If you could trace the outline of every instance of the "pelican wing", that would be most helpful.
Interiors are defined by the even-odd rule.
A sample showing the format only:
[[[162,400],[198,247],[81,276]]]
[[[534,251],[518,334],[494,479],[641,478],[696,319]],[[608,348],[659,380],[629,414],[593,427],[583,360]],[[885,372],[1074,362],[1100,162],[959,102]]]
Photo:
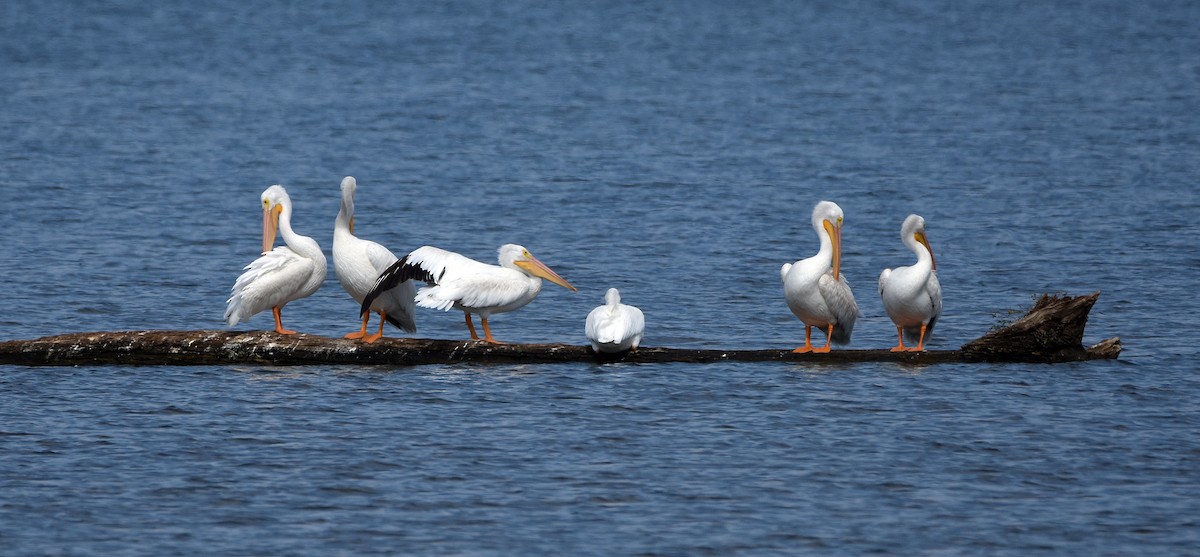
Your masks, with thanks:
[[[389,249],[375,242],[364,240],[364,245],[366,256],[377,273],[381,273],[397,261],[399,259]]]
[[[487,265],[485,271],[466,275],[454,273],[454,277],[445,279],[436,285],[422,288],[417,294],[417,304],[426,307],[448,310],[456,303],[467,308],[484,308],[505,306],[512,303],[528,292],[530,281],[522,274],[516,271],[497,266]]]
[[[408,280],[422,281],[434,286],[423,287],[417,292],[418,304],[424,307],[433,307],[439,309],[449,309],[461,296],[480,296],[469,284],[479,280],[469,278],[478,275],[486,277],[497,271],[507,271],[500,267],[479,262],[453,252],[430,246],[423,246],[407,254],[383,271],[362,304],[362,313],[366,312],[374,298]],[[452,288],[454,292],[440,293],[443,286]],[[468,282],[462,283],[465,278]]]
[[[927,326],[927,334],[931,332],[936,322],[942,311],[942,297],[940,283],[938,279],[936,269],[931,274],[926,286],[927,292],[931,300],[933,310],[933,314]]]
[[[500,267],[483,263],[454,252],[430,246],[424,246],[415,250],[406,256],[411,264],[427,272],[433,278],[426,281],[435,284],[441,284],[445,281],[480,273],[486,273]]]
[[[409,256],[400,259],[383,271],[363,300],[360,309],[360,315],[366,314],[370,309],[375,299],[405,282],[411,280],[418,280],[430,283],[434,283],[434,277],[427,271],[409,261]]]
[[[610,342],[610,340],[602,340],[601,328],[606,326],[609,322],[610,313],[608,306],[600,306],[593,309],[588,315],[585,322],[585,334],[590,341],[597,342]]]
[[[643,312],[638,308],[630,306],[629,317],[629,326],[632,339],[631,347],[636,348],[639,346],[644,333],[645,323]]]
[[[848,343],[856,320],[859,314],[859,309],[854,298],[851,287],[843,274],[836,281],[830,272],[822,275],[818,282],[818,289],[835,320],[835,326],[832,341],[840,343]]]
[[[232,288],[232,293],[227,302],[225,320],[231,326],[260,312],[280,305],[299,297],[301,290],[317,270],[316,263],[311,259],[299,255],[287,247],[280,246],[264,254],[246,266]]]
[[[414,333],[418,330],[415,321],[415,305],[416,285],[410,280],[404,280],[392,288],[380,293],[375,301],[375,306],[386,312],[387,321],[398,328],[410,333]],[[376,273],[382,273],[398,261],[397,257],[385,247],[375,242],[365,241],[365,254]]]

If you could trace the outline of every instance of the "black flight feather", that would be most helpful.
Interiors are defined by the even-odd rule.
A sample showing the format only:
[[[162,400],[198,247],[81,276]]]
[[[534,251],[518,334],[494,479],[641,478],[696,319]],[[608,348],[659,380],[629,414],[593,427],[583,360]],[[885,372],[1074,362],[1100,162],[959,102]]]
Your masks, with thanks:
[[[406,255],[381,273],[370,291],[364,298],[360,311],[360,316],[367,314],[373,301],[384,292],[392,289],[408,280],[418,280],[433,284],[435,279],[430,272],[415,264],[409,263]]]

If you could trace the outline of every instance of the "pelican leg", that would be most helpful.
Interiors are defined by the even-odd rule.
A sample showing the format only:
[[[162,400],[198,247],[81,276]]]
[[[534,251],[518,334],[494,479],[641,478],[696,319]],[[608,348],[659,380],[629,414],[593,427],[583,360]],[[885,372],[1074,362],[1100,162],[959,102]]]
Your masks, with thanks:
[[[909,351],[919,352],[926,351],[923,344],[925,335],[927,330],[927,324],[922,324],[920,329],[918,346],[914,349],[909,349]]]
[[[378,333],[363,337],[363,341],[369,344],[374,342],[383,337],[384,325],[386,321],[386,311],[380,311],[380,320]],[[366,321],[364,321],[364,332],[365,328]]]
[[[492,336],[488,322],[488,319],[485,317],[481,317],[481,320],[485,334],[485,341],[492,344],[507,344],[500,341],[495,340]]]
[[[807,353],[815,350],[811,343],[811,327],[805,323],[805,345],[797,348],[793,350],[793,353]]]
[[[907,350],[903,342],[903,329],[899,325],[896,327],[898,336],[898,345],[890,349],[891,352],[899,352]]]
[[[283,328],[281,320],[281,307],[277,306],[272,308],[272,311],[276,325],[275,332],[287,335],[292,334],[296,334],[296,331],[292,330],[287,330]]]
[[[367,326],[370,316],[369,312],[364,314],[362,320],[361,330],[357,332],[348,333],[342,338],[351,339],[357,339],[362,338],[367,335]]]
[[[827,333],[826,342],[824,346],[820,348],[813,348],[812,352],[817,353],[826,353],[830,352],[831,348],[830,344],[832,336],[832,332],[834,328],[834,324],[828,324],[826,332]]]
[[[464,312],[465,321],[471,335],[471,340],[480,340],[474,327],[471,317],[470,313]]]

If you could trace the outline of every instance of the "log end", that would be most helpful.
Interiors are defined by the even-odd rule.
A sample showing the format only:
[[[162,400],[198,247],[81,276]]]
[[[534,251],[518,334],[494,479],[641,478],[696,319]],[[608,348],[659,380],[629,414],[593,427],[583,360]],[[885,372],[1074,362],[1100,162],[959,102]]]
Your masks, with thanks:
[[[1100,295],[1099,291],[1089,295],[1077,296],[1043,295],[1026,314],[1013,323],[985,335],[962,346],[964,358],[971,360],[1008,362],[1053,362],[1116,358],[1121,349],[1119,339],[1109,339],[1087,349],[1081,344],[1089,313]]]
[[[1119,337],[1114,337],[1106,339],[1087,348],[1086,351],[1089,359],[1117,359],[1123,347],[1122,346]]]

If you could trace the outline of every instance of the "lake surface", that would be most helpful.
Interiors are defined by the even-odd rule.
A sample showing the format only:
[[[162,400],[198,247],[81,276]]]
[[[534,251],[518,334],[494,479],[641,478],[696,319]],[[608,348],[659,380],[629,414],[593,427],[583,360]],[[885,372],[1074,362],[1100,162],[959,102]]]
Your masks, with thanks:
[[[260,248],[259,195],[269,184],[285,184],[295,203],[294,227],[330,250],[342,176],[358,178],[356,233],[403,253],[427,243],[491,262],[500,244],[519,242],[581,289],[575,294],[548,284],[534,303],[491,321],[501,341],[585,343],[582,320],[612,286],[647,315],[646,347],[785,348],[803,343],[803,328],[783,302],[778,267],[816,252],[810,209],[820,199],[836,200],[846,212],[843,268],[863,309],[850,348],[888,348],[895,335],[874,288],[880,269],[910,263],[897,231],[909,212],[925,216],[946,302],[930,347],[954,348],[1007,321],[1043,292],[1101,293],[1084,342],[1120,336],[1126,349],[1117,361],[1054,365],[585,364],[388,367],[0,367],[0,554],[9,555],[981,555],[1182,555],[1200,548],[1200,379],[1196,371],[1200,256],[1200,4],[1189,2],[942,2],[374,3],[305,1],[283,6],[221,0],[201,3],[11,1],[0,7],[0,341],[94,330],[220,329],[229,287]],[[357,309],[331,272],[323,289],[283,310],[287,327],[334,337],[358,328]],[[466,339],[460,313],[420,310],[418,337]],[[270,329],[269,313],[236,328]]]

